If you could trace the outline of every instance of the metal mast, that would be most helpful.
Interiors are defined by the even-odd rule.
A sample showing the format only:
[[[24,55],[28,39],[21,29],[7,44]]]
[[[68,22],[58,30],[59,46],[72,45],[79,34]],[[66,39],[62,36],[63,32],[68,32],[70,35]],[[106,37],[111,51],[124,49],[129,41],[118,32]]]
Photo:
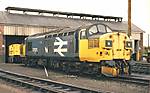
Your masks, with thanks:
[[[128,35],[130,38],[131,34],[131,0],[128,0]]]
[[[148,52],[149,50],[149,33],[148,35]]]

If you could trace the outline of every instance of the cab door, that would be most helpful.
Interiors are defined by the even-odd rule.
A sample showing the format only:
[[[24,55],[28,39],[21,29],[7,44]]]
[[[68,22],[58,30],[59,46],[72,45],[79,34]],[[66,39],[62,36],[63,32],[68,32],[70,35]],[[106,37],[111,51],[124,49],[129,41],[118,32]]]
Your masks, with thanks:
[[[98,33],[97,25],[92,25],[94,26],[89,27],[89,29],[81,29],[80,32],[80,36],[79,51],[80,51],[79,56],[81,61],[85,61],[96,62],[98,61],[99,63],[99,56],[98,54],[99,50],[98,52],[99,44],[99,37],[96,37],[96,36]]]
[[[86,29],[81,29],[79,33],[79,55],[80,61],[86,61],[87,60],[87,56],[90,54],[87,53],[88,49],[88,41],[87,36]]]

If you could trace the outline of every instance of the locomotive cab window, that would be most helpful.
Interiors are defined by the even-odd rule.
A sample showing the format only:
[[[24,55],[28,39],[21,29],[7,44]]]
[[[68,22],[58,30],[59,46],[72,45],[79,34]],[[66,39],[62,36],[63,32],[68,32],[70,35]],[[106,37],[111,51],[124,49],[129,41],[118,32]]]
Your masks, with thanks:
[[[86,39],[87,38],[86,33],[86,29],[81,29],[80,35],[80,39]]]
[[[92,34],[98,33],[97,27],[96,26],[92,26],[89,30],[89,35],[94,35]]]
[[[97,25],[98,29],[99,32],[102,33],[106,33],[106,30],[104,25]]]
[[[108,27],[106,27],[106,29],[108,33],[113,31]]]

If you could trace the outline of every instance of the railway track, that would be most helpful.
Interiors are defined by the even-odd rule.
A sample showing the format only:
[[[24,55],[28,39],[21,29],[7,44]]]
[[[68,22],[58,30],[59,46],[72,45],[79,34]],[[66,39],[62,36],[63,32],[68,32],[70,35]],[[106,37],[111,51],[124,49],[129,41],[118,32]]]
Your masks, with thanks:
[[[118,82],[119,82],[119,83],[124,85],[124,88],[128,87],[126,86],[130,87],[130,83],[131,85],[134,84],[135,85],[137,89],[144,89],[144,91],[139,92],[138,90],[138,93],[150,93],[150,77],[149,79],[144,77],[139,76],[135,76],[133,75],[131,76],[121,76],[116,78],[112,77],[108,77],[104,79],[108,79],[110,82],[110,80],[113,81],[111,80]]]
[[[148,80],[148,77],[146,77],[143,75],[144,76],[140,75],[141,76],[137,75],[125,76],[113,77],[108,77],[110,76],[106,77],[108,76],[98,75],[94,73],[95,74],[81,72],[75,73],[74,73],[75,71],[67,73],[67,74],[70,74],[70,75],[74,74],[72,75],[76,74],[75,75],[87,78],[89,78],[97,80],[113,81],[114,81],[122,83],[130,84],[130,83],[134,84],[138,86],[138,85],[142,86],[141,85],[148,87],[148,88],[146,89],[150,91],[150,77]],[[52,68],[52,70],[60,73],[61,71],[64,75],[65,73],[66,75],[66,72],[62,72],[62,70],[53,70]],[[149,65],[150,67],[150,64]]]
[[[106,91],[95,90],[89,89],[82,87],[71,85],[63,83],[58,82],[45,79],[43,79],[35,77],[31,77],[24,75],[19,74],[10,72],[9,71],[5,71],[1,69],[0,70],[0,78],[4,80],[9,81],[9,82],[17,84],[17,85],[31,89],[34,91],[38,91],[39,92],[40,90],[40,93],[106,93]],[[143,88],[143,86],[145,90],[146,88],[146,91],[149,91],[145,93],[150,93],[150,85],[150,79],[149,78],[145,78],[141,76],[137,76],[133,75],[131,76],[121,76],[116,78],[112,77],[99,77],[99,78],[97,77],[98,80],[114,81],[116,82],[123,83],[129,85],[130,83],[135,85],[139,88]],[[110,93],[108,90],[107,93]]]
[[[150,63],[146,63],[136,62],[132,67],[132,72],[137,73],[150,74]]]
[[[99,76],[98,76],[95,78],[94,79],[99,80],[103,80],[107,81],[105,80],[110,81],[114,81],[127,84],[134,84],[138,86],[138,85],[142,86],[140,85],[145,86],[147,86],[149,91],[150,91],[150,77],[149,79],[145,77],[139,76],[135,75],[137,76],[132,75],[130,76],[123,76],[115,77],[111,77],[101,76],[103,77]]]
[[[16,84],[20,86],[28,88],[33,90],[36,91],[43,93],[105,93],[104,91],[94,90],[83,87],[76,86],[63,83],[58,82],[45,79],[38,78],[36,77],[32,77],[20,74],[7,71],[5,71],[1,69],[0,70],[0,78],[4,80],[8,81],[14,84]],[[108,91],[107,93],[109,93]]]
[[[94,78],[92,76],[88,77],[94,79],[99,80],[108,81],[112,82],[111,81],[119,82],[121,84],[125,85],[124,88],[126,85],[130,85],[128,86],[129,88],[131,83],[132,84],[136,85],[137,88],[145,89],[144,93],[150,93],[150,76],[148,77],[147,77],[143,75],[134,75],[134,74],[130,76],[125,76],[113,77],[99,76],[94,77]]]
[[[121,76],[117,78],[110,78],[116,81],[119,81],[129,83],[137,84],[137,85],[150,86],[150,79],[142,77],[136,76],[132,75],[134,76]]]

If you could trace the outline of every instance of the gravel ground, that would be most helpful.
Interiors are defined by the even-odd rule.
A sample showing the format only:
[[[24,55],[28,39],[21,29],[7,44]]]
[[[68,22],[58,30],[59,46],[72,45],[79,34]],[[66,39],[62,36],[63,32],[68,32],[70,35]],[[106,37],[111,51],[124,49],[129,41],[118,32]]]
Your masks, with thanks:
[[[4,81],[0,80],[0,93],[31,93],[31,91],[26,89],[20,88],[22,87],[17,87],[8,83]]]
[[[41,69],[26,67],[22,66],[24,65],[18,64],[10,64],[10,63],[8,64],[0,63],[0,68],[6,70],[18,73],[32,76],[37,77],[48,79],[49,79],[61,82],[75,85],[84,87],[91,88],[96,90],[109,91],[113,93],[148,93],[146,89],[148,88],[143,86],[138,86],[131,84],[121,83],[123,82],[108,81],[108,80],[106,81],[91,79],[83,77],[79,77],[77,76],[64,74],[56,72],[49,70],[48,71],[48,75],[50,76],[46,77],[44,70],[44,69],[45,68]]]

